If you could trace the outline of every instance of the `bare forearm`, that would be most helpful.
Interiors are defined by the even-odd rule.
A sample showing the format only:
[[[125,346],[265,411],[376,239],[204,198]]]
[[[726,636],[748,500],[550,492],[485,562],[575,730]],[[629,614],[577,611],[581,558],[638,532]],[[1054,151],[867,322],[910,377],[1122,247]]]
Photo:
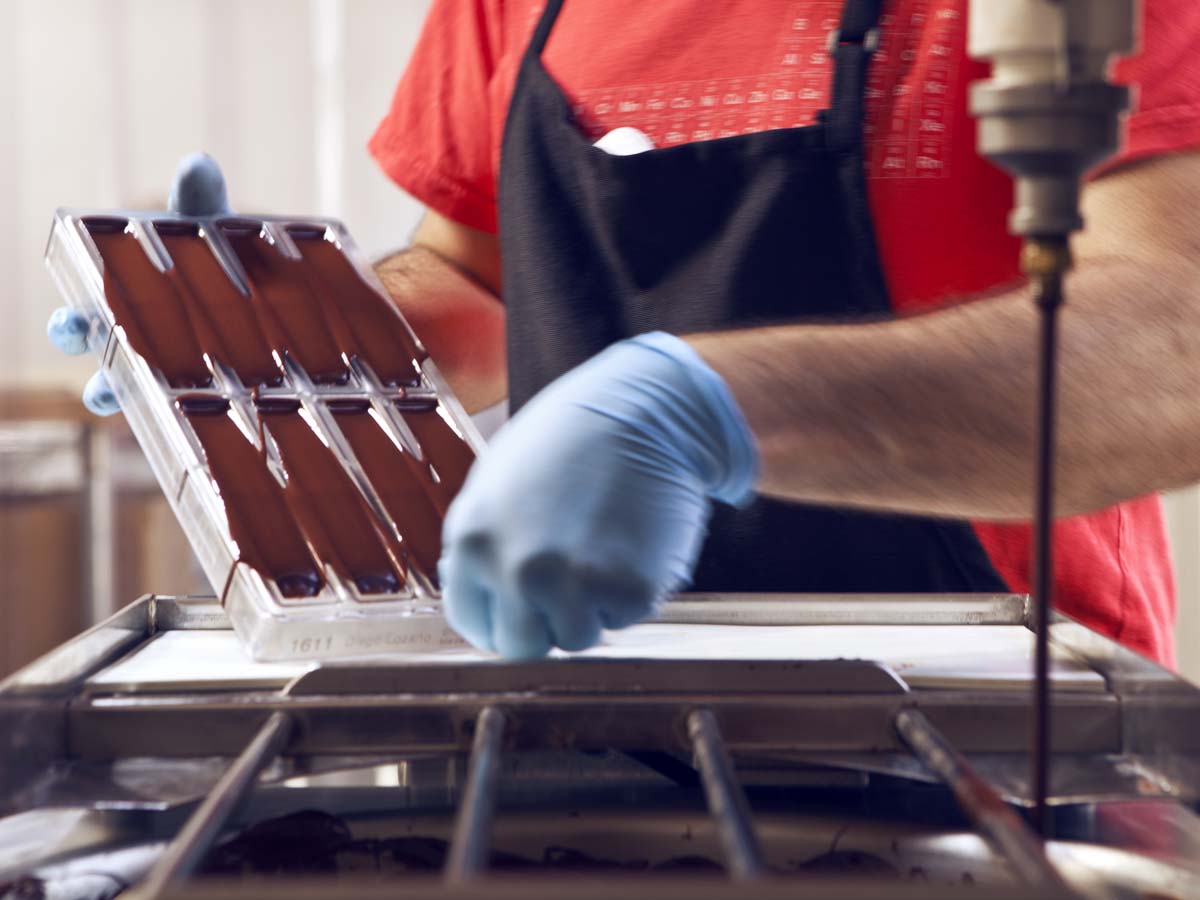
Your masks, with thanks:
[[[975,518],[1027,518],[1032,504],[1037,319],[1029,292],[1023,291],[919,317],[867,325],[789,326],[693,337],[692,343],[729,383],[758,439],[763,461],[762,491],[802,501]],[[1068,282],[1062,327],[1058,511],[1067,515],[1200,478],[1200,404],[1195,401],[1200,375],[1200,274],[1183,260],[1154,264],[1109,258],[1088,260]]]
[[[500,401],[507,395],[507,376],[504,333],[505,323],[503,306],[489,288],[428,247],[418,245],[387,258],[376,265],[376,273],[468,412],[476,412]]]

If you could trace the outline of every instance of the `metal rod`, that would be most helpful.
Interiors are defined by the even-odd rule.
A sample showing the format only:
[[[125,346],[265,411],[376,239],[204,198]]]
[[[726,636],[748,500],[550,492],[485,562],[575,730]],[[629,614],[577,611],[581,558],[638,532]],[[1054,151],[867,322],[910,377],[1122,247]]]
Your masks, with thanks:
[[[734,768],[714,715],[710,709],[697,709],[688,714],[687,725],[707,803],[723,849],[730,876],[735,879],[745,880],[763,877],[767,871],[752,820],[748,803],[734,772]]]
[[[89,588],[89,627],[101,622],[114,613],[114,562],[116,555],[114,460],[114,445],[113,428],[100,424],[92,424],[87,430],[86,460],[88,481],[87,496],[87,549]]]
[[[491,823],[493,815],[502,742],[507,721],[503,712],[497,707],[485,707],[479,714],[476,720],[467,781],[457,814],[449,853],[444,874],[447,881],[465,881],[482,874],[487,868],[489,856]]]
[[[878,625],[901,624],[946,625],[973,624],[1025,624],[1025,597],[1014,594],[863,595],[846,594],[797,595],[793,594],[733,593],[711,594],[684,593],[675,595],[662,607],[653,621],[672,624],[789,625]]]
[[[162,857],[148,875],[139,896],[153,898],[163,895],[169,887],[187,877],[201,861],[226,821],[253,787],[258,775],[285,747],[292,731],[292,718],[284,712],[275,712],[269,717],[250,743],[225,773],[175,837]]]
[[[1008,861],[1019,878],[1029,884],[1052,886],[1067,891],[1066,884],[1045,856],[1043,846],[1038,837],[1021,818],[970,765],[954,746],[917,709],[900,710],[895,719],[896,730],[917,758],[951,789],[959,806],[996,853]]]
[[[1038,364],[1038,408],[1033,560],[1033,594],[1035,622],[1035,672],[1033,702],[1034,718],[1032,733],[1031,764],[1034,827],[1043,840],[1050,835],[1048,805],[1051,734],[1049,659],[1049,623],[1053,597],[1053,540],[1057,397],[1058,314],[1063,302],[1063,275],[1070,265],[1069,244],[1062,238],[1029,240],[1023,249],[1022,262],[1024,270],[1034,278],[1037,285],[1036,305],[1040,311],[1040,326]]]

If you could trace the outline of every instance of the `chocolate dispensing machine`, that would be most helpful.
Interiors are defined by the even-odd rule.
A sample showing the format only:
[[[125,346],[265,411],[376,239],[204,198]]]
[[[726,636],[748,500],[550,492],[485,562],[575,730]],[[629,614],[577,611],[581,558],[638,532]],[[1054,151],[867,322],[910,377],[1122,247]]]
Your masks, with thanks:
[[[1035,596],[679,596],[659,620],[615,634],[590,652],[517,665],[480,657],[443,626],[438,605],[436,526],[481,442],[417,341],[389,305],[340,224],[320,220],[59,212],[46,257],[66,300],[90,317],[111,383],[214,588],[215,598],[145,597],[0,684],[0,897],[60,897],[611,896],[619,892],[666,897],[1200,897],[1200,689],[1048,609],[1056,321],[1083,171],[1114,148],[1125,93],[1103,79],[1109,57],[1133,44],[1130,0],[980,0],[971,4],[972,51],[995,61],[994,78],[974,89],[982,151],[1013,172],[1019,188],[1013,230],[1027,239],[1023,260],[1044,312],[1038,518],[1039,566]],[[838,35],[869,50],[875,35]]]

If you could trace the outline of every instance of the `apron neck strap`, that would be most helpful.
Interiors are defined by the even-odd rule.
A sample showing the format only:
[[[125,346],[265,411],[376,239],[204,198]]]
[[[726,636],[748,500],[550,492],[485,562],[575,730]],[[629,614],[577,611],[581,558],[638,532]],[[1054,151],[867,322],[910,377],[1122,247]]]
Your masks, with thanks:
[[[843,8],[841,22],[837,33],[839,43],[865,43],[871,31],[877,28],[884,3],[883,0],[846,0]]]
[[[547,0],[545,8],[539,20],[526,52],[527,56],[534,58],[540,58],[563,4],[563,0]]]
[[[879,43],[878,24],[884,0],[845,0],[840,27],[829,35],[828,50],[833,62],[833,84],[831,101],[826,120],[829,130],[829,144],[832,149],[845,152],[862,150],[865,88],[869,62]]]

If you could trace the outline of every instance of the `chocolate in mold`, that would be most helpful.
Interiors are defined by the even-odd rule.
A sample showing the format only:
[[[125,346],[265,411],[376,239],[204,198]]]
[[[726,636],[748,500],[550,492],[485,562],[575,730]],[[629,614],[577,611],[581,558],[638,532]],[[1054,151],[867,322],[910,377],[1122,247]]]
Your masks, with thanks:
[[[134,235],[126,231],[127,220],[110,217],[87,217],[82,220],[103,261],[104,293],[117,325],[123,327],[131,347],[151,365],[161,371],[172,388],[203,388],[212,384],[212,376],[183,299],[169,279],[155,267]]]
[[[258,305],[261,323],[268,340],[280,356],[287,352],[317,384],[345,384],[351,377],[335,334],[344,327],[327,308],[331,306],[314,294],[301,262],[284,256],[262,233],[262,223],[256,220],[225,219],[217,223],[237,257],[246,275],[253,299]]]
[[[258,399],[256,403],[261,424],[274,440],[288,478],[284,493],[294,516],[321,558],[333,566],[340,574],[354,582],[361,594],[398,593],[404,583],[403,552],[378,524],[368,503],[336,457],[299,412],[299,401]]]
[[[433,584],[437,584],[437,563],[440,556],[443,506],[440,502],[440,486],[431,481],[425,465],[408,452],[398,447],[371,414],[367,401],[330,402],[328,406],[359,463],[400,533],[410,566],[415,565]]]
[[[319,567],[292,514],[282,488],[268,470],[260,450],[247,439],[228,416],[229,402],[223,398],[183,396],[176,401],[203,448],[225,509],[231,535],[238,547],[240,560],[276,582],[283,597],[293,598],[313,596],[319,593],[324,583]]]
[[[440,513],[444,515],[450,503],[461,488],[468,472],[475,459],[473,451],[464,439],[441,414],[437,405],[422,409],[406,408],[406,401],[397,401],[396,405],[420,444],[424,455],[423,465],[428,473],[433,473],[433,487],[431,495]]]
[[[342,319],[349,333],[342,347],[344,353],[362,358],[385,384],[415,386],[421,383],[420,366],[427,354],[420,350],[393,303],[365,281],[341,249],[326,237],[326,228],[294,224],[287,229],[302,257],[303,263],[315,281],[314,287],[333,301],[335,315]]]
[[[200,233],[198,224],[184,221],[161,220],[154,223],[157,232],[173,263],[166,275],[194,311],[195,329],[206,352],[232,368],[247,388],[261,385],[277,386],[283,382],[283,374],[273,356],[251,299],[243,295],[225,271]]]

